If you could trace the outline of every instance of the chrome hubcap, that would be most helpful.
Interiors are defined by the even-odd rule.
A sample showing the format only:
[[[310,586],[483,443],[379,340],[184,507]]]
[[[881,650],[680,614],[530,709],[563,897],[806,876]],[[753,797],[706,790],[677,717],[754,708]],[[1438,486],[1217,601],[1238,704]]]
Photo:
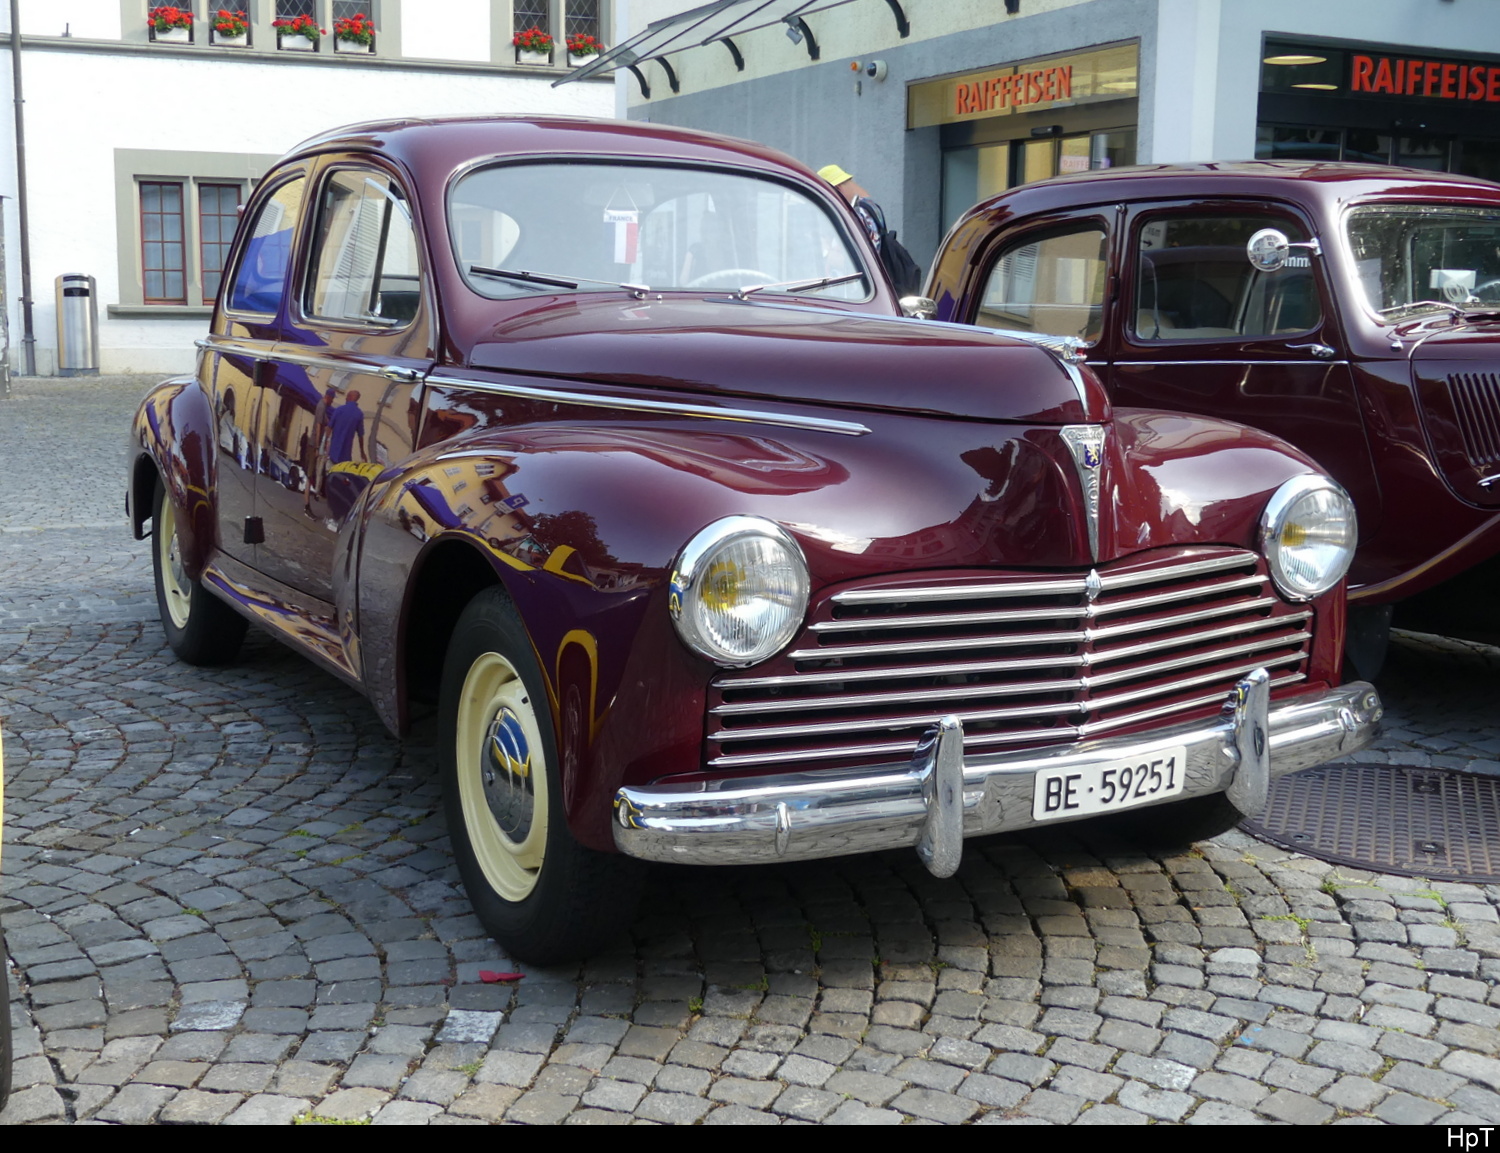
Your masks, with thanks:
[[[510,708],[502,707],[489,726],[481,756],[481,776],[486,803],[502,834],[514,841],[524,841],[530,831],[534,816],[531,748],[520,719]],[[522,704],[529,703],[522,697]]]

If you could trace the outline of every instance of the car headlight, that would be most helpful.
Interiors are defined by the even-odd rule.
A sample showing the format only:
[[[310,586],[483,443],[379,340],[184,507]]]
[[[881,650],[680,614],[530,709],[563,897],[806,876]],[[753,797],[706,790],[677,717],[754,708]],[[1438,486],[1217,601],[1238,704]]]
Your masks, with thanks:
[[[1324,476],[1304,475],[1285,482],[1271,498],[1261,519],[1261,543],[1274,583],[1283,594],[1295,600],[1309,600],[1333,588],[1348,572],[1357,539],[1356,517],[1352,501],[1340,486]]]
[[[795,540],[777,524],[759,517],[733,516],[716,521],[695,535],[681,551],[671,577],[669,611],[680,637],[692,651],[727,668],[749,666],[769,658],[790,643],[800,627],[806,611],[810,585],[806,560]]]

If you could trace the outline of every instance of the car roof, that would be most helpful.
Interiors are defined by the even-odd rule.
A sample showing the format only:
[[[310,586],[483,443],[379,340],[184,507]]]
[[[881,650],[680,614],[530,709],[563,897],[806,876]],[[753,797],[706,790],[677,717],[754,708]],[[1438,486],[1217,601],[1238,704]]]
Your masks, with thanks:
[[[1363,198],[1492,200],[1500,203],[1500,185],[1476,177],[1375,164],[1263,160],[1132,166],[1064,175],[1012,188],[976,206],[970,214],[981,213],[1003,203],[1014,216],[1104,202],[1199,196],[1220,196],[1291,200],[1308,206],[1340,204]]]
[[[332,151],[374,151],[431,175],[435,169],[452,171],[474,161],[503,156],[554,155],[561,159],[581,154],[729,163],[783,173],[789,170],[813,182],[817,176],[795,160],[762,145],[689,129],[628,121],[562,116],[516,116],[407,117],[358,123],[329,130],[306,139],[288,153],[287,158]]]

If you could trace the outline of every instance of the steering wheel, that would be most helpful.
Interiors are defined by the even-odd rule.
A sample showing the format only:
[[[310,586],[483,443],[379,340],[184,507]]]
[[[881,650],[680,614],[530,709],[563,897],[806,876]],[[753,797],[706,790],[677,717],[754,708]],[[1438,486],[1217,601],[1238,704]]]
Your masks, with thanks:
[[[771,284],[776,282],[776,278],[763,271],[749,268],[727,268],[713,271],[694,278],[686,284],[686,288],[723,287],[739,288],[746,286],[746,280],[750,277],[750,284]]]

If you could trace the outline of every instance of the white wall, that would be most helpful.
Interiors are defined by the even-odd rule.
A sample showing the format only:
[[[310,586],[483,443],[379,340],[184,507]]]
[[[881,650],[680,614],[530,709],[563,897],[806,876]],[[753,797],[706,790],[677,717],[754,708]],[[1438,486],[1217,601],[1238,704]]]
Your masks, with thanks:
[[[491,1],[485,0],[406,0],[401,10],[401,51],[406,57],[450,60],[489,61],[491,46]]]
[[[250,60],[192,59],[181,55],[28,50],[23,56],[34,322],[40,372],[52,371],[56,341],[54,278],[64,272],[83,272],[97,277],[102,371],[189,371],[193,364],[192,341],[206,332],[206,321],[107,317],[107,305],[121,301],[116,247],[136,240],[117,236],[115,149],[279,154],[318,131],[353,121],[416,114],[550,113],[607,117],[613,113],[613,91],[609,85],[582,83],[551,89],[551,77],[407,71],[342,62],[336,67]],[[0,116],[0,190],[3,194],[12,362],[19,364],[21,332],[15,153],[7,68],[1,69],[5,114]]]
[[[71,36],[95,39],[117,39],[121,36],[120,0],[21,0],[20,15],[23,35],[62,36],[66,29]],[[8,22],[9,0],[3,0]]]

